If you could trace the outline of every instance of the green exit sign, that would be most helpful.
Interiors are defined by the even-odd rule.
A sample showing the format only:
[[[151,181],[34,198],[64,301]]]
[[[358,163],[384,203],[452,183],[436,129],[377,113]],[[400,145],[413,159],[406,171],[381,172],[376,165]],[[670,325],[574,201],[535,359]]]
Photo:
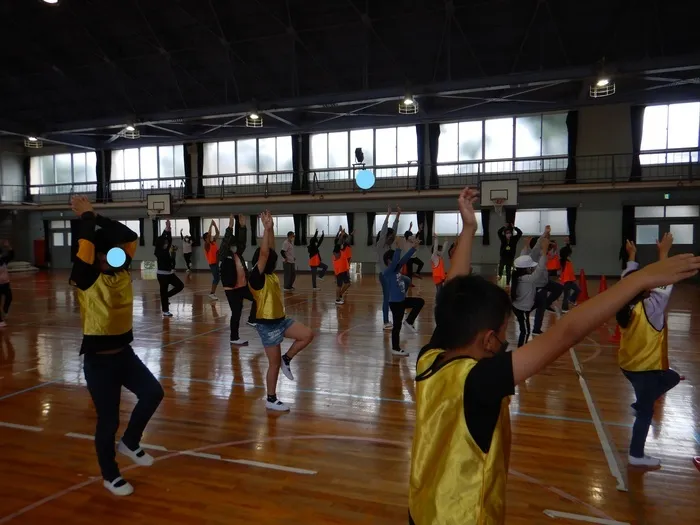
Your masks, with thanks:
[[[664,195],[664,199],[667,200],[671,199],[670,198],[670,194],[669,193],[665,193]]]

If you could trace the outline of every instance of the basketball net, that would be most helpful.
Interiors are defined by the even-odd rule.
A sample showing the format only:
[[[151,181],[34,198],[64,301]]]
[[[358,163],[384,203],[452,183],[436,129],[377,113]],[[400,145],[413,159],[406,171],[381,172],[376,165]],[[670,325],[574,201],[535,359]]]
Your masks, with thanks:
[[[500,216],[502,216],[505,202],[505,199],[496,199],[492,201],[492,202],[495,212]]]
[[[147,214],[149,218],[153,219],[157,219],[157,218],[159,215],[160,214],[158,210],[148,209],[147,210]]]

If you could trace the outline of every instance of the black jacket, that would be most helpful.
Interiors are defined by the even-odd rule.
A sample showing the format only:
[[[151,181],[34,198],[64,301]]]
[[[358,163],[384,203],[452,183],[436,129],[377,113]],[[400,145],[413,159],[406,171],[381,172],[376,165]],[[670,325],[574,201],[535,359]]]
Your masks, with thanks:
[[[237,270],[234,257],[238,258],[244,270],[247,282],[248,276],[248,269],[243,254],[246,248],[247,230],[245,226],[239,228],[238,235],[234,237],[233,228],[227,228],[219,250],[221,285],[226,288],[233,288],[237,280]],[[231,252],[232,247],[238,248],[235,254]]]
[[[170,248],[172,245],[172,235],[170,231],[165,230],[156,241],[156,246],[154,251],[157,261],[157,270],[171,272],[174,269],[173,260],[170,254]]]
[[[499,229],[497,233],[501,242],[500,251],[500,258],[507,260],[514,260],[516,256],[517,244],[522,236],[522,231],[518,228],[514,226],[510,239],[507,239],[505,234],[506,230],[505,226]]]
[[[319,232],[316,232],[312,238],[310,243],[307,248],[309,256],[309,259],[313,258],[316,254],[320,256],[319,249],[324,239],[324,235],[322,232],[320,239],[317,237]]]

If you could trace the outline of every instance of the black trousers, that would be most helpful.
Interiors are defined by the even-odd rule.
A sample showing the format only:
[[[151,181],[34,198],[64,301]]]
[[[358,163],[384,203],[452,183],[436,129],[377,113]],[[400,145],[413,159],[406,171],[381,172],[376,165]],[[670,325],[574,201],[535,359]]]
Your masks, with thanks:
[[[192,253],[184,253],[183,256],[185,261],[186,267],[189,270],[191,270],[192,266],[191,261],[192,257]]]
[[[511,281],[511,277],[513,264],[513,259],[505,258],[501,258],[499,262],[498,270],[498,274],[499,278],[503,276],[505,271],[506,279],[506,283],[509,285]]]
[[[518,347],[523,346],[531,332],[530,321],[530,312],[523,311],[515,308],[513,308],[514,315],[515,315],[519,325],[519,330]]]
[[[319,278],[323,279],[328,269],[328,265],[320,261],[319,266],[315,267],[310,267],[311,271],[312,281],[312,287],[315,288],[317,287],[317,273]],[[320,273],[318,272],[320,268]]]
[[[240,288],[229,290],[225,290],[227,300],[231,309],[230,330],[230,340],[234,341],[239,339],[240,318],[242,313],[243,305],[243,300],[246,299],[252,302],[251,310],[249,315],[248,322],[252,323],[256,323],[256,312],[257,306],[248,285]]]
[[[0,313],[0,320],[4,321],[5,317],[9,312],[10,305],[12,301],[12,293],[10,283],[0,284],[0,302],[4,296],[4,303],[2,309]]]
[[[407,271],[407,276],[412,279],[414,274],[420,274],[424,266],[424,262],[417,257],[413,257],[408,261],[406,265]],[[415,272],[414,269],[414,264],[415,266]]]
[[[164,397],[162,386],[129,346],[115,354],[86,354],[84,360],[84,373],[88,389],[96,409],[97,421],[95,436],[95,446],[102,475],[105,480],[112,481],[121,475],[115,458],[115,439],[119,424],[121,389],[125,387],[136,395],[138,400],[122,438],[125,445],[132,451],[138,448],[145,428]]]
[[[283,286],[285,290],[289,290],[289,289],[293,288],[294,283],[296,278],[296,267],[295,263],[290,263],[284,262],[283,264],[284,286]]]
[[[535,317],[533,329],[534,332],[540,332],[544,316],[545,310],[550,307],[559,297],[565,288],[560,283],[550,280],[545,286],[537,290],[535,301]]]
[[[392,334],[392,350],[400,350],[400,332],[405,313],[408,308],[412,311],[406,319],[407,324],[413,325],[417,317],[424,306],[425,302],[422,298],[416,297],[407,297],[401,302],[390,302],[389,304],[392,314],[393,321]]]
[[[163,275],[159,274],[157,276],[160,288],[160,294],[162,310],[164,312],[169,312],[169,298],[184,290],[184,283],[174,274]],[[169,290],[169,286],[173,286],[173,288]]]

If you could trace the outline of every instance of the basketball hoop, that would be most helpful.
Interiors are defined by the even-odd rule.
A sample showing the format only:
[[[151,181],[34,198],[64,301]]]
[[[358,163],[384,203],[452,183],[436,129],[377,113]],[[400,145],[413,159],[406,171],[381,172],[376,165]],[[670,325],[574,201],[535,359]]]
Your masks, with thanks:
[[[492,204],[496,213],[500,216],[504,215],[503,214],[503,210],[505,202],[505,199],[499,198],[500,199],[496,199],[492,200]]]

